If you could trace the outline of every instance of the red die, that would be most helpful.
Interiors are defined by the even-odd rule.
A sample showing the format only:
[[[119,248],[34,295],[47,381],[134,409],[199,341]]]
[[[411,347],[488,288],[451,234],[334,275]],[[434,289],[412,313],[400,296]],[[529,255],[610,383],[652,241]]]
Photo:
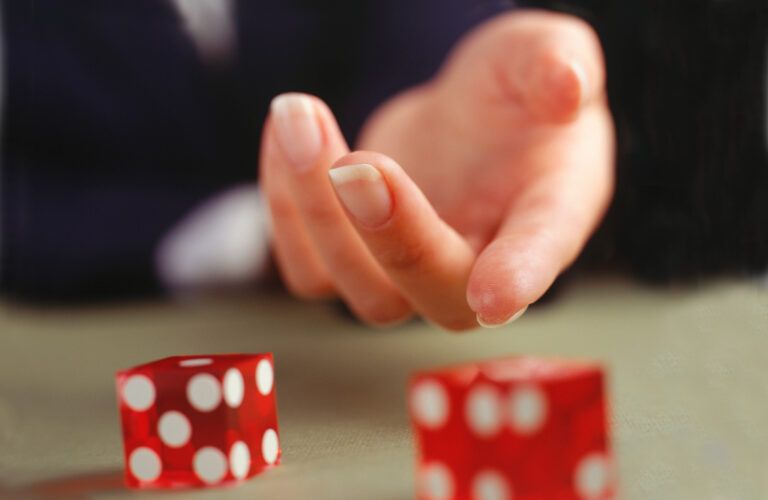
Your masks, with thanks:
[[[512,357],[417,374],[410,380],[409,405],[420,455],[417,473],[417,498],[427,500],[461,499],[484,500],[601,500],[613,498],[616,491],[608,436],[602,371],[598,365],[561,360]]]
[[[214,485],[248,478],[277,463],[280,456],[273,371],[273,359],[271,354],[223,355],[170,357],[121,371],[116,374],[126,462],[125,481],[129,487],[165,488]]]

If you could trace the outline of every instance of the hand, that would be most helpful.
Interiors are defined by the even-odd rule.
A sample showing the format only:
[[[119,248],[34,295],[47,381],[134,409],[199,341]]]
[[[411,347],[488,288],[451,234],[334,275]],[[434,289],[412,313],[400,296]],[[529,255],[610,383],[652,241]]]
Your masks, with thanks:
[[[298,296],[310,298],[339,294],[360,318],[378,325],[405,319],[413,309],[443,327],[456,330],[508,322],[541,296],[562,270],[575,259],[601,218],[613,191],[613,129],[604,91],[604,69],[599,41],[587,24],[569,16],[540,12],[518,12],[498,17],[474,30],[458,45],[434,80],[391,99],[372,116],[363,132],[360,146],[389,155],[361,151],[350,154],[329,110],[319,99],[292,93],[276,98],[265,128],[261,161],[262,181],[272,211],[276,257],[286,284]]]

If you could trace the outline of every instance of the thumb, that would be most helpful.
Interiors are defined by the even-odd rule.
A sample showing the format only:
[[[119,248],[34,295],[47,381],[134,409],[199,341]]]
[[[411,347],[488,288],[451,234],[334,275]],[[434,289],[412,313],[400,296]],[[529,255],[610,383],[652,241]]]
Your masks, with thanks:
[[[583,107],[603,97],[605,76],[602,52],[598,37],[589,24],[573,16],[541,11],[519,11],[498,17],[478,27],[461,43],[450,57],[439,78],[449,88],[465,96],[474,95],[504,114],[527,120],[531,118],[545,122],[560,123],[572,120]],[[517,106],[503,106],[504,101],[511,101]]]

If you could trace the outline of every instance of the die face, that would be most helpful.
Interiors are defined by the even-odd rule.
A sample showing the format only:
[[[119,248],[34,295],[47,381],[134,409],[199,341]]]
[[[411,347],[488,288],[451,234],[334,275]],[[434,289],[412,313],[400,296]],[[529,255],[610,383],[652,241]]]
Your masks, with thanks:
[[[126,460],[125,481],[128,486],[158,488],[210,486],[245,479],[278,462],[280,456],[274,383],[273,360],[271,354],[255,355],[223,355],[167,358],[119,372],[117,376],[117,388]]]
[[[450,498],[493,500],[500,499],[605,499],[614,496],[603,390],[602,372],[594,365],[567,362],[560,366],[560,361],[512,358],[423,373],[412,378],[409,393],[409,403],[419,455],[417,474],[417,497],[425,499]]]

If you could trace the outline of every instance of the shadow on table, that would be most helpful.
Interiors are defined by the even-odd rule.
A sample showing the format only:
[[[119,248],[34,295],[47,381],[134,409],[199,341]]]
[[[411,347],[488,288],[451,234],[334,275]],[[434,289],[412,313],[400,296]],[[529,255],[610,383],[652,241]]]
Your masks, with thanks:
[[[19,489],[9,489],[0,484],[0,499],[83,499],[90,498],[95,494],[113,492],[124,489],[122,471],[114,470],[56,478],[35,483]]]

